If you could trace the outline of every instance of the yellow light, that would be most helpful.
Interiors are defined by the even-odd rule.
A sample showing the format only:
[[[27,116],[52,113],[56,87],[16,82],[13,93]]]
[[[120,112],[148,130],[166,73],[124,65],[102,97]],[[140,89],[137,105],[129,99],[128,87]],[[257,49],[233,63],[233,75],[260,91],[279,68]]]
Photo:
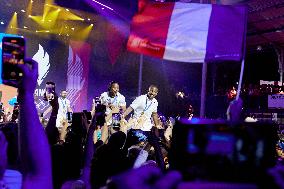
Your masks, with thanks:
[[[31,16],[33,15],[28,15],[29,18],[33,17]]]
[[[65,9],[65,10],[69,12],[69,9]]]
[[[17,22],[17,12],[14,12],[14,13],[7,27],[6,32],[7,33],[13,34],[17,34],[18,23]]]
[[[93,24],[89,25],[92,26],[93,26]]]
[[[51,31],[47,30],[44,32],[48,33]]]
[[[74,31],[75,28],[70,28]]]

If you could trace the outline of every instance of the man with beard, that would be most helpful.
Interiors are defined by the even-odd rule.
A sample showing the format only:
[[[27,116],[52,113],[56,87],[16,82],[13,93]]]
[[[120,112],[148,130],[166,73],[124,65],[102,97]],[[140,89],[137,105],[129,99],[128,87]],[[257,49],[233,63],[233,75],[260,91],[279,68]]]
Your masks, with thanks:
[[[73,112],[70,104],[70,100],[68,99],[67,98],[67,92],[66,90],[62,90],[58,99],[58,112],[56,122],[56,126],[60,131],[60,139],[61,141],[65,141],[66,131],[68,125],[67,114],[69,112]]]
[[[158,93],[158,87],[155,85],[150,85],[148,89],[148,93],[137,97],[126,110],[122,116],[122,120],[123,119],[134,110],[134,114],[128,121],[127,126],[130,130],[128,133],[126,142],[125,147],[128,148],[133,145],[141,144],[145,145],[145,147],[150,145],[154,147],[155,153],[156,158],[155,159],[160,168],[163,169],[165,168],[162,156],[161,150],[158,143],[158,137],[157,128],[159,128],[159,120],[157,110],[158,102],[155,98]],[[153,125],[155,125],[155,131]]]
[[[153,126],[151,118],[152,118],[155,126],[158,126],[158,116],[157,112],[158,102],[155,98],[158,94],[158,90],[157,86],[151,84],[148,90],[148,93],[140,96],[135,99],[132,103],[126,110],[123,115],[123,117],[125,117],[134,110],[134,114],[132,118],[129,119],[128,124],[133,129],[139,129],[146,132],[152,131],[151,130]]]

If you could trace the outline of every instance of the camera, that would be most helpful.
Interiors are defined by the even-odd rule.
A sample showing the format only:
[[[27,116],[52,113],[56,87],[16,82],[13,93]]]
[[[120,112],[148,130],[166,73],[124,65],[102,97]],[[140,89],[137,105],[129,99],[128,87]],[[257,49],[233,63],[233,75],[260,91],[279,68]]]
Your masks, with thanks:
[[[180,171],[183,175],[185,181],[194,181],[198,180],[212,182],[217,181],[243,183],[258,183],[261,178],[265,178],[267,169],[274,166],[276,162],[276,153],[275,146],[277,138],[276,126],[272,123],[267,122],[243,123],[234,127],[222,120],[214,120],[193,118],[191,121],[186,118],[182,118],[176,122],[173,128],[173,132],[172,145],[170,153],[170,167]]]
[[[10,81],[20,81],[23,75],[22,71],[16,66],[19,64],[24,64],[25,52],[25,40],[23,37],[15,35],[5,34],[1,33],[0,35],[0,39],[2,43],[1,51],[0,56],[1,54],[1,68],[0,70],[1,74],[1,78],[0,82],[1,84],[3,80]]]

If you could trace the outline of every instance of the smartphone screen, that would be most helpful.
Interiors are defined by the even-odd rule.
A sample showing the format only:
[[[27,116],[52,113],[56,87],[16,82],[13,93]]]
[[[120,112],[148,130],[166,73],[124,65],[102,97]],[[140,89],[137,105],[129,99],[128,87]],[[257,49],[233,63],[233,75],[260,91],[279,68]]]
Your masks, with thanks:
[[[16,81],[20,80],[23,75],[23,74],[17,66],[17,64],[24,64],[25,50],[25,39],[21,37],[3,37],[2,42],[2,79],[5,80],[12,80]]]
[[[112,126],[115,127],[120,127],[120,122],[121,118],[119,113],[113,113],[112,116]]]

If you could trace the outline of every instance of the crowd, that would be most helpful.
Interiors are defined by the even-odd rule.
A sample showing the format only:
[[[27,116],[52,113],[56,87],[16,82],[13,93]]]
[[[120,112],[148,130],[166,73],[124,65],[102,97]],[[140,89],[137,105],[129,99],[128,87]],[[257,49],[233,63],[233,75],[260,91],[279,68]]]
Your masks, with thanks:
[[[171,170],[171,162],[169,154],[171,149],[172,131],[177,120],[173,118],[167,120],[157,113],[158,103],[155,98],[158,93],[158,87],[154,85],[150,86],[146,94],[138,97],[127,108],[124,96],[119,93],[119,86],[117,82],[112,82],[108,88],[108,92],[101,95],[98,103],[94,100],[91,119],[86,113],[73,113],[71,124],[67,127],[58,123],[57,118],[60,108],[67,108],[69,112],[73,112],[68,107],[68,102],[63,99],[65,103],[59,105],[59,101],[54,89],[54,83],[47,83],[48,87],[46,98],[52,106],[51,118],[45,128],[41,125],[34,102],[34,92],[36,85],[38,70],[37,63],[32,60],[26,60],[27,64],[19,65],[25,75],[19,83],[4,81],[5,84],[17,87],[19,108],[18,122],[6,123],[1,125],[0,140],[0,188],[25,188],[30,189],[39,188],[43,189],[60,188],[110,188],[128,189],[135,188],[155,188],[159,189],[176,188],[209,188],[213,187],[218,188],[264,188],[258,183],[248,184],[216,182],[212,183],[208,182],[188,183],[183,180],[181,172]],[[277,165],[267,170],[267,178],[270,188],[283,188],[284,174],[282,165]],[[241,121],[242,99],[231,101],[228,111],[228,117],[231,127],[237,126]],[[186,119],[194,121],[193,108],[189,107]]]

